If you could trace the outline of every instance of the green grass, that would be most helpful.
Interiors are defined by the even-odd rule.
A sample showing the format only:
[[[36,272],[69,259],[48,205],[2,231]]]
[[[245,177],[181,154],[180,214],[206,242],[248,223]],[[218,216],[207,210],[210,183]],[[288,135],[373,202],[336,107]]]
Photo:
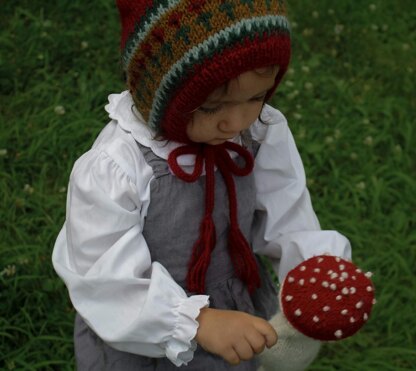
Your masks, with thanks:
[[[304,162],[313,203],[323,228],[339,230],[352,241],[355,263],[373,272],[378,302],[368,324],[355,336],[344,341],[326,345],[311,370],[383,370],[390,371],[416,369],[416,297],[415,168],[416,148],[415,135],[416,3],[410,0],[386,1],[308,1],[292,0],[289,7],[293,28],[293,56],[291,68],[274,99],[274,104],[287,116]],[[97,0],[93,2],[62,0],[54,2],[21,0],[2,2],[0,16],[0,316],[0,370],[73,370],[72,322],[74,314],[64,286],[53,271],[50,258],[54,241],[64,221],[66,190],[69,173],[76,158],[89,148],[97,134],[108,120],[103,110],[108,94],[124,90],[118,55],[119,30],[118,15],[113,1]]]

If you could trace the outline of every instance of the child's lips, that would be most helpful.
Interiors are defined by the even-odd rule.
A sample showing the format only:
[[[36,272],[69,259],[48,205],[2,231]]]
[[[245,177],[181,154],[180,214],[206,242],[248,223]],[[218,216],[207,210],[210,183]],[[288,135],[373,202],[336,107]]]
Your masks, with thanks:
[[[219,138],[217,139],[226,140],[230,140],[236,137],[238,135],[236,134],[231,134],[226,137],[224,138]]]
[[[219,137],[214,139],[209,143],[221,144],[225,142],[226,141],[232,140],[232,139],[236,137],[237,134],[235,134],[225,137]]]

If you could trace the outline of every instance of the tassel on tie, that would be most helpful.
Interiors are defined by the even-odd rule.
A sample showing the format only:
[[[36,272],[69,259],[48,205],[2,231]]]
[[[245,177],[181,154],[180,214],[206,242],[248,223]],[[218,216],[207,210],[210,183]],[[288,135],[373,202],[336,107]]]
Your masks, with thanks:
[[[193,248],[192,256],[190,261],[187,279],[188,290],[191,292],[195,292],[200,293],[204,291],[206,273],[208,269],[211,258],[211,254],[214,248],[215,248],[216,240],[215,226],[211,215],[206,215],[203,220],[200,227],[200,236]]]

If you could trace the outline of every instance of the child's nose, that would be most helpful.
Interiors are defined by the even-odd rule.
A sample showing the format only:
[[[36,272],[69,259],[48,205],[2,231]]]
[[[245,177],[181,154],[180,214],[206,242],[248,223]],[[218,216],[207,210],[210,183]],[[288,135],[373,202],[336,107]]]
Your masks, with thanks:
[[[245,118],[242,112],[238,110],[234,110],[234,111],[229,113],[226,117],[223,117],[219,124],[219,127],[221,131],[232,133],[237,133],[245,129],[247,118],[246,116]]]

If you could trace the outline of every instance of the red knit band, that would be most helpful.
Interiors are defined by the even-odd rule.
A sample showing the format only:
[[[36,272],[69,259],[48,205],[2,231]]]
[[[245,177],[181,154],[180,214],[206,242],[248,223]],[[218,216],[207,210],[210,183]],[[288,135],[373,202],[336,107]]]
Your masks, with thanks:
[[[121,38],[121,50],[124,50],[127,40],[133,32],[138,21],[146,12],[150,8],[154,7],[154,0],[143,0],[137,1],[133,4],[131,0],[117,0],[117,5],[119,10],[120,16],[120,20],[122,25],[121,30],[122,31]]]
[[[283,35],[279,34],[252,40],[246,39],[242,43],[224,51],[223,53],[217,54],[210,60],[204,60],[204,64],[195,68],[194,74],[177,89],[177,94],[171,100],[165,112],[162,122],[165,138],[184,143],[189,143],[186,133],[186,127],[192,116],[192,111],[203,103],[212,91],[234,78],[247,71],[272,65],[279,65],[279,71],[275,81],[275,85],[268,93],[267,98],[269,98],[277,87],[288,66],[290,58],[290,39],[288,35]],[[239,59],[245,62],[238,65]],[[277,53],[273,53],[272,50],[277,50]]]

